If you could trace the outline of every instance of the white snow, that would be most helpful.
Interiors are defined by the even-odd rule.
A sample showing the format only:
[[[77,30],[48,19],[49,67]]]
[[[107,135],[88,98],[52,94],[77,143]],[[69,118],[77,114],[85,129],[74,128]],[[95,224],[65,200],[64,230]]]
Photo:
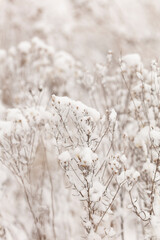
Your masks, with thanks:
[[[59,105],[62,109],[66,109],[64,108],[69,107],[75,111],[76,111],[77,114],[82,115],[82,114],[85,115],[91,116],[95,122],[99,121],[100,117],[100,113],[95,109],[87,106],[86,105],[79,101],[75,101],[70,99],[71,98],[65,97],[60,97],[53,95],[52,94],[52,98],[53,104]]]
[[[24,54],[28,54],[31,48],[31,44],[29,42],[25,41],[23,42],[21,42],[18,46],[19,51]]]
[[[116,112],[114,109],[111,109],[109,117],[109,120],[113,123],[115,123],[117,117],[117,113]]]
[[[70,153],[67,151],[65,151],[61,153],[58,158],[59,158],[59,159],[62,163],[67,162],[69,162],[71,159]]]
[[[79,164],[82,165],[87,166],[91,166],[98,158],[97,154],[95,154],[89,147],[85,147],[83,148],[77,148],[75,149],[75,153],[78,159]]]
[[[95,181],[93,184],[92,188],[90,188],[90,195],[91,201],[95,202],[99,200],[102,196],[103,193],[105,189],[105,186],[100,183],[99,181]]]
[[[122,57],[122,61],[129,67],[135,67],[141,65],[141,58],[139,54],[135,53],[133,54],[129,54]]]

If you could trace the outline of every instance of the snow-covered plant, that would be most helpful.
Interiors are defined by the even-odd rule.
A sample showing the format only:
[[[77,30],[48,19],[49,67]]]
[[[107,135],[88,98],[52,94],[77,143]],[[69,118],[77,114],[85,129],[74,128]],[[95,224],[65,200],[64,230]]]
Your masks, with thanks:
[[[17,179],[20,184],[21,184],[27,203],[30,212],[35,226],[36,227],[32,228],[36,230],[32,233],[39,239],[41,239],[42,233],[40,229],[41,224],[40,223],[39,214],[35,213],[35,206],[38,207],[32,202],[36,199],[35,195],[35,190],[32,185],[33,179],[33,167],[35,163],[37,149],[40,142],[42,128],[49,118],[49,114],[42,108],[36,110],[32,108],[22,110],[18,109],[10,109],[6,112],[5,121],[4,120],[0,122],[0,155],[1,163],[9,169]],[[38,202],[38,196],[37,199]]]
[[[52,240],[94,240],[159,239],[160,217],[160,123],[159,119],[160,101],[160,72],[158,56],[159,46],[158,24],[159,20],[159,1],[133,1],[131,6],[130,1],[84,0],[45,0],[0,0],[0,7],[0,149],[0,239],[7,240]],[[158,58],[151,62],[149,68],[147,65],[153,55]]]
[[[82,74],[81,67],[80,63],[73,58],[70,54],[64,51],[59,51],[55,52],[54,48],[35,36],[31,41],[24,41],[19,43],[17,47],[11,47],[8,51],[0,50],[0,70],[0,84],[3,85],[3,89],[1,98],[3,102],[11,107],[22,106],[22,105],[30,107],[29,106],[34,104],[36,106],[40,104],[47,104],[52,94],[67,95],[75,95],[70,92],[70,89],[74,87],[75,83],[74,81],[78,80]]]
[[[114,220],[108,216],[113,214],[111,208],[115,208],[117,212],[117,208],[114,204],[116,198],[121,188],[127,180],[125,179],[121,181],[120,176],[122,169],[126,169],[126,157],[122,154],[110,158],[109,154],[113,147],[112,138],[113,140],[116,123],[116,113],[113,109],[105,114],[106,116],[101,117],[99,112],[92,108],[88,107],[80,102],[74,101],[66,97],[58,97],[54,95],[52,96],[53,114],[55,127],[53,130],[54,137],[56,141],[55,143],[60,154],[58,158],[63,169],[64,169],[73,190],[73,195],[76,195],[82,203],[83,207],[82,222],[86,232],[87,239],[98,236],[108,238],[113,237],[114,227],[118,232],[120,227],[113,224]],[[136,181],[137,176],[134,172],[132,179],[128,171],[128,174],[130,181]]]
[[[118,183],[125,182],[123,190],[120,194],[122,206],[127,206],[127,202],[131,203],[133,211],[141,222],[143,231],[145,236],[152,236],[155,228],[152,219],[156,214],[156,205],[154,204],[156,201],[155,193],[159,186],[159,138],[160,134],[159,127],[159,70],[155,61],[152,62],[150,70],[145,69],[138,54],[130,54],[122,57],[116,70],[109,71],[112,67],[112,58],[107,58],[107,65],[101,64],[97,65],[94,75],[90,75],[90,79],[92,79],[92,86],[89,90],[91,103],[97,106],[103,111],[108,107],[113,107],[116,109],[118,122],[117,131],[114,136],[114,151],[117,150],[123,152],[127,158],[127,163],[120,173],[117,177]],[[119,172],[119,164],[113,157],[110,163],[111,167],[115,166],[115,172]],[[87,85],[88,78],[85,78],[83,84],[85,87],[85,80]],[[122,215],[121,221],[123,227],[124,219]],[[112,93],[116,92],[116,97]],[[124,238],[123,233],[121,238]]]

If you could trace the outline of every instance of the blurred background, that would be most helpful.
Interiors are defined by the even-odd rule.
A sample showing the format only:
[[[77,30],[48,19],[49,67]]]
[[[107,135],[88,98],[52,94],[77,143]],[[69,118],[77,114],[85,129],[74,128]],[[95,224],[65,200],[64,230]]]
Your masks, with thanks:
[[[160,1],[154,0],[95,0],[37,0],[0,0],[0,48],[8,48],[24,40],[30,40],[32,37],[37,36],[54,46],[55,50],[65,50],[84,63],[90,66],[95,62],[99,62],[104,60],[107,52],[111,49],[117,57],[125,54],[138,52],[141,56],[144,62],[148,63],[152,59],[158,59],[160,47],[159,43],[160,37]]]

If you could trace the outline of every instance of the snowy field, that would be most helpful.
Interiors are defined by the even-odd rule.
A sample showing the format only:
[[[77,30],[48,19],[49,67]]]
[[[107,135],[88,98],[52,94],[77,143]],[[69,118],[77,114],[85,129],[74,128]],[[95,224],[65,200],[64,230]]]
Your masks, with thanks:
[[[34,0],[0,0],[0,240],[156,240],[160,240],[160,53],[160,1],[154,0]]]

